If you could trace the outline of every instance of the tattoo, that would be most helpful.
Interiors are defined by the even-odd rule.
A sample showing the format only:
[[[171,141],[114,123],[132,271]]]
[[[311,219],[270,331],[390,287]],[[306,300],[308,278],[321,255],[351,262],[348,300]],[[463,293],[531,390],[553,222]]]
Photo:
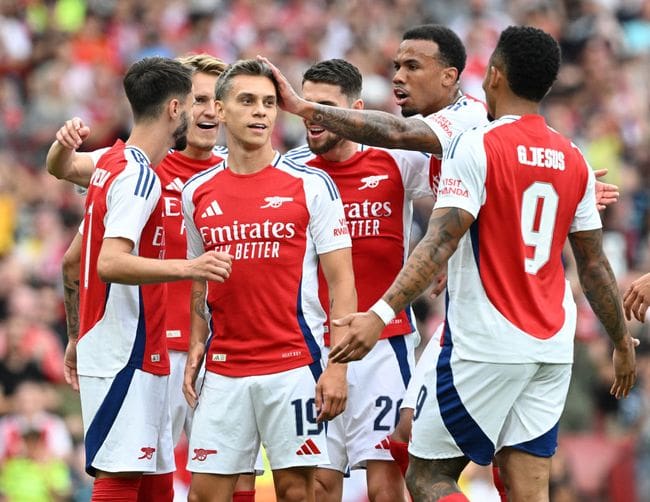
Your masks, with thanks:
[[[468,463],[467,457],[460,457],[442,460],[425,460],[410,456],[409,468],[407,472],[406,481],[410,494],[415,502],[431,502],[436,501],[445,496],[461,492],[457,482],[459,475]]]
[[[582,289],[594,312],[605,328],[607,333],[614,343],[620,340],[626,335],[625,321],[618,286],[608,260],[602,249],[602,230],[578,232],[569,235],[571,246],[576,260],[579,278]]]
[[[201,290],[196,290],[196,289],[192,291],[192,297],[191,301],[193,310],[200,318],[205,320],[205,289]]]
[[[79,280],[75,277],[70,277],[64,270],[63,275],[64,297],[64,306],[66,318],[67,332],[69,339],[77,341],[79,333]]]
[[[400,118],[386,112],[367,110],[353,110],[317,104],[310,121],[324,126],[328,130],[353,141],[369,145],[390,148],[399,148],[441,154],[442,150],[439,139],[429,126],[419,119],[408,119]]]
[[[474,220],[470,213],[458,208],[446,208],[436,210],[432,213],[426,235],[415,248],[397,277],[384,297],[391,306],[395,312],[399,312],[426,290],[439,271],[444,269],[444,266],[456,249],[461,238]]]

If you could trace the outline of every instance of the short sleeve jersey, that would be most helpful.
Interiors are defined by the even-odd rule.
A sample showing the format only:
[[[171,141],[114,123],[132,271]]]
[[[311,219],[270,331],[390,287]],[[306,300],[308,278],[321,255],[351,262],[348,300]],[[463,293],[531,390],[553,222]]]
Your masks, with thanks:
[[[128,365],[150,373],[162,375],[169,374],[169,362],[165,339],[165,323],[166,286],[162,284],[130,285],[102,282],[97,271],[98,257],[104,238],[124,238],[134,243],[133,254],[149,258],[163,258],[164,231],[162,225],[162,211],[160,182],[143,151],[118,141],[98,159],[89,186],[84,217],[80,280],[80,333],[77,349],[79,374],[87,376],[112,377]]]
[[[484,103],[468,95],[462,95],[453,103],[437,112],[426,117],[420,117],[432,130],[436,135],[441,145],[443,154],[446,152],[455,136],[473,127],[485,125],[488,123],[487,110]],[[429,174],[429,180],[434,196],[437,192],[441,171],[442,156],[432,155],[430,159]]]
[[[233,257],[231,276],[223,283],[207,283],[207,306],[211,315],[206,370],[229,376],[244,376],[275,373],[307,365],[319,359],[325,315],[318,298],[318,255],[352,246],[339,193],[331,178],[321,170],[299,165],[277,154],[271,165],[253,174],[239,174],[228,169],[225,162],[190,179],[184,188],[182,198],[188,241],[188,259],[210,250],[229,252]]]
[[[537,115],[501,117],[488,126],[471,130],[457,137],[445,154],[436,208],[457,207],[471,213],[476,219],[449,262],[446,344],[452,343],[460,358],[480,361],[510,363],[542,362],[555,363],[572,363],[573,339],[575,330],[576,308],[564,274],[562,250],[569,233],[598,229],[601,225],[595,202],[595,178],[578,148],[568,140],[547,126],[543,118]]]
[[[387,290],[401,269],[407,257],[413,210],[411,200],[432,195],[428,180],[429,155],[418,152],[382,149],[360,145],[356,154],[344,162],[331,162],[318,155],[313,154],[306,145],[287,152],[287,157],[298,162],[322,169],[332,177],[340,192],[353,245],[352,252],[359,310],[367,310]],[[409,307],[398,314],[383,330],[381,338],[407,334],[415,330]],[[327,312],[329,304],[327,284],[321,271],[319,275],[319,293],[323,307]],[[326,345],[330,341],[326,335]]]
[[[163,224],[165,231],[165,258],[186,258],[187,253],[185,228],[181,206],[181,191],[186,181],[195,174],[218,164],[223,160],[228,151],[223,150],[215,151],[208,159],[202,160],[191,159],[177,151],[171,151],[155,169],[161,181],[163,210]],[[166,330],[168,349],[187,352],[189,346],[191,281],[168,282],[168,301],[171,308],[167,309]]]

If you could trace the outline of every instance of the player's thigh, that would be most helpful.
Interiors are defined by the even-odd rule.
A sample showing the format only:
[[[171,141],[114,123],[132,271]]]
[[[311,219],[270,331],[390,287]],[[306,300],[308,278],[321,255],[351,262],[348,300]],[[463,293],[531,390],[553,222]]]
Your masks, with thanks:
[[[323,465],[329,462],[328,458],[324,423],[317,423],[317,413],[315,405],[315,388],[318,375],[316,370],[312,371],[308,365],[274,374],[257,376],[252,399],[257,419],[257,426],[267,454],[270,465],[273,470],[294,467]]]
[[[314,501],[314,483],[315,467],[310,467],[302,466],[300,467],[295,467],[273,470],[273,477],[277,502]]]
[[[509,498],[512,502],[525,501],[540,502],[548,500],[551,461],[551,457],[541,457],[532,455],[526,452],[509,447],[505,447],[498,452],[496,456],[499,467],[499,472],[506,484]]]
[[[395,428],[400,416],[400,406],[414,366],[413,334],[380,340],[369,354],[361,360],[350,364],[348,369],[349,379],[349,392],[347,409],[342,413],[345,423],[345,436],[350,468],[365,468],[366,462],[374,460],[392,462],[387,438]]]
[[[393,461],[385,461],[371,460],[366,463],[366,475],[368,495],[369,499],[374,502],[397,502],[404,501],[405,489],[404,481],[399,466]]]
[[[182,391],[185,365],[187,358],[187,353],[179,351],[169,350],[170,365],[169,386],[170,409],[172,424],[172,433],[174,445],[176,445],[185,426],[188,419],[188,415],[191,411]],[[186,431],[189,437],[189,428]]]
[[[80,376],[80,386],[83,418],[84,422],[86,455],[86,468],[90,473],[96,469],[107,472],[137,472],[162,473],[174,471],[174,466],[169,409],[167,376],[155,375],[131,368],[126,368],[113,377],[108,378]]]
[[[418,394],[414,416],[412,435],[409,453],[422,459],[439,459],[465,456],[482,466],[491,462],[505,420],[518,396],[535,373],[537,364],[497,364],[460,360],[448,347],[441,352],[437,366],[428,370]]]
[[[251,396],[251,387],[254,383],[254,377],[244,377],[234,378],[207,372],[205,378],[194,414],[189,444],[188,461],[188,470],[195,472],[227,475],[254,472],[254,465],[259,449],[259,441],[253,400]]]
[[[188,502],[231,502],[234,489],[237,479],[237,475],[221,475],[202,473],[193,473],[188,496]]]
[[[344,472],[334,469],[320,467],[316,469],[315,476],[315,492],[317,502],[338,502],[342,501]]]

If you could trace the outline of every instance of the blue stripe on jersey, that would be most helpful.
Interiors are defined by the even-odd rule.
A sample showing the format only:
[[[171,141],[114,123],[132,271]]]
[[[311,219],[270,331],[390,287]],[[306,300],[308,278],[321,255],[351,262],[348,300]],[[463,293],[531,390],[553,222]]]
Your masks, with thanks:
[[[85,469],[88,474],[92,476],[96,475],[96,469],[91,465],[97,454],[107,437],[118,415],[126,396],[135,372],[136,368],[127,366],[116,374],[110,388],[92,420],[85,437],[85,446],[86,462]]]
[[[143,177],[145,174],[145,170],[141,164],[139,167],[139,175],[134,192],[135,195],[138,195],[141,185],[143,181]]]
[[[511,446],[514,448],[528,453],[535,456],[547,458],[552,456],[556,453],[557,446],[558,430],[559,422],[548,431],[537,438]]]
[[[443,159],[450,159],[454,157],[455,151],[459,141],[463,134],[464,133],[460,133],[454,138],[453,138],[451,143],[449,147],[445,153],[443,157]]]
[[[411,377],[411,372],[408,359],[408,352],[406,344],[405,335],[401,335],[388,338],[388,340],[395,354],[399,366],[400,372],[405,388],[407,387]]]
[[[300,159],[315,155],[314,154],[307,145],[303,145],[303,146],[295,148],[291,150],[285,154],[286,157],[292,159]]]
[[[323,372],[322,364],[319,358],[318,360],[314,360],[309,366],[309,368],[314,378],[315,383],[317,383],[319,379]]]
[[[449,323],[445,323],[444,342],[437,363],[436,395],[442,419],[446,427],[463,454],[479,465],[490,465],[495,452],[495,446],[482,430],[465,407],[454,384],[454,377],[450,362],[453,346],[452,335],[449,327]]]
[[[472,247],[474,258],[476,264],[477,270],[481,271],[480,270],[480,262],[479,231],[479,224],[480,214],[471,225],[469,230]]]
[[[130,357],[127,365],[140,369],[142,369],[144,359],[146,336],[146,324],[142,291],[142,286],[138,286],[139,303],[138,324],[136,330],[136,334]]]
[[[296,313],[298,322],[306,344],[314,362],[318,361],[319,362],[321,358],[321,354],[320,347],[306,321],[302,306],[302,278],[298,290]]]
[[[340,198],[338,190],[332,179],[325,172],[318,169],[312,168],[305,165],[301,165],[297,163],[292,160],[285,157],[285,164],[299,172],[310,174],[314,174],[324,180],[332,201]]]
[[[226,162],[225,160],[212,167],[198,173],[189,178],[182,188],[183,193],[188,188],[190,184],[195,182],[204,176],[212,174],[215,170],[222,170],[226,169]]]
[[[148,199],[151,193],[154,186],[155,186],[156,177],[157,176],[153,175],[147,191],[145,197],[147,199]]]

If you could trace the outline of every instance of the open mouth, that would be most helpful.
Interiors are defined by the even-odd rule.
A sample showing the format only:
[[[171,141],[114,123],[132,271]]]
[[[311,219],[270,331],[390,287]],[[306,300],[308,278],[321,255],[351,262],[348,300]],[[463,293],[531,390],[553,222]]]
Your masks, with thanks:
[[[325,133],[325,129],[321,127],[315,126],[311,126],[307,128],[307,132],[310,137],[315,138],[319,137],[320,136]]]
[[[394,88],[393,92],[396,100],[397,105],[400,106],[409,98],[409,94],[407,92],[400,88]]]
[[[265,124],[253,123],[255,124],[250,124],[249,123],[248,128],[258,131],[263,131],[267,129],[267,127]]]
[[[215,129],[217,126],[217,124],[213,122],[201,122],[196,124],[198,128],[205,130]]]

